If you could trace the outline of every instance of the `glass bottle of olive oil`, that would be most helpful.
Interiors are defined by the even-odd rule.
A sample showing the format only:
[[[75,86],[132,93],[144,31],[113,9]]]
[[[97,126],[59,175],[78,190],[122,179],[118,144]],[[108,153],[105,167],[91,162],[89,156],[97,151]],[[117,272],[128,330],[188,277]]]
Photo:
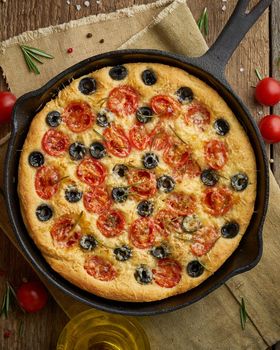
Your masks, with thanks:
[[[59,338],[57,346],[57,350],[150,350],[150,346],[146,335],[142,327],[135,319],[130,317],[128,318],[122,316],[110,314],[98,311],[91,309],[93,310],[88,310],[74,317],[64,328]]]

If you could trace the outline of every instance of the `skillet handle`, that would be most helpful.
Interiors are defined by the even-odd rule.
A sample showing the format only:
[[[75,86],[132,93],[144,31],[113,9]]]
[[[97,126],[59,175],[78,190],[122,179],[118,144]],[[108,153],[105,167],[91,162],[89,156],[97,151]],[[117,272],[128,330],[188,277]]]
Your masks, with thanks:
[[[258,4],[248,13],[246,11],[250,0],[239,0],[232,15],[231,16],[228,22],[211,48],[201,58],[203,65],[207,65],[210,72],[223,76],[226,65],[233,53],[241,41],[248,31],[263,13],[271,4],[273,0],[260,0]]]

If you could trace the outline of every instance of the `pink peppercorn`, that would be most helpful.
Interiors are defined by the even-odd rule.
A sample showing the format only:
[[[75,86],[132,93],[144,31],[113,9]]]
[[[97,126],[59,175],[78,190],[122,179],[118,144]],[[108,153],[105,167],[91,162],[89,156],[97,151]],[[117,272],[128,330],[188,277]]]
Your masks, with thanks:
[[[73,52],[73,48],[68,48],[67,50],[67,54],[68,52],[69,54]]]

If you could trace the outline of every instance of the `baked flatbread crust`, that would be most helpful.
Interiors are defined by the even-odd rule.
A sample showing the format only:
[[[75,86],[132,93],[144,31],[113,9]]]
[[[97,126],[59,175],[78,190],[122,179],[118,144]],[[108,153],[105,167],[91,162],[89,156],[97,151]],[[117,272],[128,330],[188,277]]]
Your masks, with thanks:
[[[158,300],[190,290],[201,283],[217,270],[236,249],[250,221],[253,211],[256,194],[256,165],[254,153],[246,133],[229,107],[219,94],[202,81],[180,69],[156,63],[134,63],[125,65],[128,71],[127,77],[121,81],[113,80],[108,74],[110,67],[105,67],[86,76],[96,79],[97,87],[96,92],[90,95],[83,95],[78,88],[79,81],[84,77],[72,81],[70,85],[61,90],[56,98],[48,102],[33,119],[20,157],[18,189],[22,214],[25,224],[30,235],[51,267],[66,279],[83,289],[100,296],[115,300],[140,302]],[[49,155],[42,150],[42,137],[50,129],[45,120],[48,113],[54,110],[62,114],[67,105],[73,101],[83,101],[90,104],[92,111],[95,115],[106,107],[106,100],[111,90],[121,85],[131,85],[139,93],[139,106],[148,105],[153,96],[161,94],[170,96],[177,100],[175,93],[182,86],[191,87],[196,100],[204,104],[210,113],[210,122],[204,131],[191,124],[187,125],[184,118],[184,112],[189,106],[182,104],[182,109],[175,118],[161,118],[172,138],[178,137],[167,127],[171,126],[182,139],[190,146],[192,157],[199,165],[201,169],[209,168],[205,156],[204,148],[205,142],[213,139],[225,142],[228,152],[228,160],[222,169],[217,171],[220,175],[217,186],[227,188],[232,192],[233,206],[225,215],[213,216],[205,208],[203,197],[206,187],[198,176],[191,177],[187,175],[177,182],[174,190],[194,195],[196,199],[195,213],[200,219],[203,226],[214,226],[219,233],[221,228],[227,221],[236,221],[240,227],[240,231],[235,237],[230,239],[219,237],[208,253],[198,257],[193,254],[190,247],[193,242],[177,238],[178,233],[171,232],[167,238],[157,237],[153,246],[160,245],[163,241],[170,249],[170,258],[175,259],[182,268],[180,282],[170,288],[162,287],[153,281],[147,284],[139,284],[134,277],[135,269],[143,263],[152,270],[156,268],[158,260],[150,254],[150,249],[140,249],[132,245],[129,239],[129,229],[133,221],[139,218],[136,207],[140,200],[131,196],[123,203],[113,203],[112,207],[123,212],[126,223],[125,229],[119,237],[106,238],[95,225],[98,215],[88,212],[85,208],[82,200],[76,203],[70,203],[65,200],[65,190],[69,184],[75,182],[80,190],[84,192],[90,187],[79,180],[75,172],[80,161],[71,160],[68,151],[57,157]],[[74,217],[78,217],[83,213],[75,229],[94,235],[100,244],[93,250],[88,252],[80,248],[78,242],[70,247],[62,247],[56,244],[50,232],[56,220],[64,214],[69,214]],[[29,165],[28,158],[32,151],[41,151],[45,158],[45,165],[51,165],[59,168],[61,177],[69,176],[61,181],[57,192],[48,200],[41,199],[36,192],[34,184],[37,169]],[[130,163],[137,167],[143,167],[141,159],[145,151],[133,149],[127,158],[120,158],[110,154],[99,161],[108,169],[105,183],[108,188],[127,185],[126,179],[116,177],[112,170],[115,164]],[[88,274],[84,267],[86,259],[92,255],[100,256],[111,262],[117,274],[115,278],[109,281],[102,281]],[[88,147],[94,141],[104,141],[93,129],[102,134],[104,129],[94,123],[93,127],[80,133],[73,133],[63,121],[56,129],[66,134],[72,143],[76,141],[82,142]],[[243,191],[234,191],[230,185],[230,178],[236,173],[246,173],[249,179],[249,186]],[[135,114],[124,117],[119,117],[110,112],[110,117],[128,133],[131,128],[136,122]],[[53,217],[44,223],[36,218],[36,208],[44,202],[53,208]],[[132,257],[126,261],[117,261],[112,250],[124,244],[132,247]],[[194,260],[199,260],[206,270],[198,277],[194,278],[189,276],[186,271],[187,264]],[[230,132],[225,136],[218,136],[213,126],[214,121],[222,116],[230,125]],[[158,192],[151,199],[154,204],[153,218],[160,209],[165,208],[167,197],[172,195]],[[160,160],[159,166],[151,171],[158,177],[165,173],[172,176],[174,170],[162,160],[162,151],[156,152]],[[158,75],[156,84],[148,86],[143,83],[141,75],[145,69],[151,69]],[[160,115],[144,126],[150,131],[158,125]]]

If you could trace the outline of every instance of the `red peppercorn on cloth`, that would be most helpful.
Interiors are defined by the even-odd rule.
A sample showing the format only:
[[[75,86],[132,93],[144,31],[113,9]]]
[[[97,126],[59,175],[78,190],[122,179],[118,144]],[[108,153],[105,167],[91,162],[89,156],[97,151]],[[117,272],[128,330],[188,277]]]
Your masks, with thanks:
[[[166,0],[149,5],[136,6],[107,15],[103,14],[89,17],[57,26],[26,33],[0,44],[0,64],[10,88],[17,96],[41,86],[60,71],[85,58],[99,53],[120,48],[156,48],[192,56],[199,56],[207,50],[206,44],[185,1],[181,0],[172,1]],[[271,193],[268,212],[264,228],[264,252],[261,261],[253,270],[234,277],[214,292],[202,300],[184,309],[165,315],[138,318],[150,339],[151,349],[171,350],[200,349],[264,349],[280,340],[280,280],[279,276],[280,264],[280,241],[279,237],[280,219],[279,203],[280,197],[280,190],[272,174],[270,178]],[[40,66],[41,74],[36,76],[29,73],[17,43],[21,43],[40,48],[56,57]],[[58,303],[70,318],[88,308],[65,295],[42,278],[48,288]],[[4,197],[0,194],[0,226],[19,250],[7,216]],[[241,296],[245,300],[248,317],[245,330],[241,330],[239,313]],[[7,144],[0,148],[0,172],[3,173],[3,162]],[[74,51],[70,54],[65,53],[70,46]],[[92,33],[92,37],[87,39],[87,33]]]

